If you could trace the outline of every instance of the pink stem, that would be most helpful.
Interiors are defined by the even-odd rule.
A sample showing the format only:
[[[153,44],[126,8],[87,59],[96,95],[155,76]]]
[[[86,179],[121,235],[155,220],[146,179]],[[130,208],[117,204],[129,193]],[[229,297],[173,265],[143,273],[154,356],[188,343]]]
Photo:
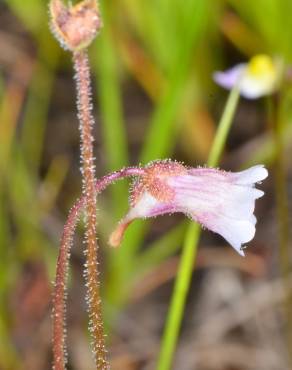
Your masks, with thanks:
[[[60,245],[59,255],[57,262],[55,286],[53,294],[53,364],[55,370],[65,370],[66,361],[65,338],[66,291],[66,286],[70,253],[71,246],[73,242],[73,237],[80,214],[86,204],[86,199],[84,196],[77,200],[77,201],[71,209],[68,216],[67,221],[64,227]],[[102,192],[106,187],[114,182],[114,181],[128,177],[142,175],[144,171],[142,168],[133,167],[131,168],[125,168],[115,172],[106,175],[97,181],[95,186],[96,194]]]

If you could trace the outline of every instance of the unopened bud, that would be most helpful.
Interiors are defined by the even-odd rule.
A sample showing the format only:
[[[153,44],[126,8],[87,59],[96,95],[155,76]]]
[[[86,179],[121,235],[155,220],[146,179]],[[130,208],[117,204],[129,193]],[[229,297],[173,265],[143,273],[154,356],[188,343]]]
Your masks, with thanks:
[[[102,25],[99,9],[96,0],[84,0],[74,6],[66,7],[61,0],[51,0],[50,4],[50,8],[52,29],[55,36],[64,48],[73,51],[78,51],[88,47],[99,31]]]

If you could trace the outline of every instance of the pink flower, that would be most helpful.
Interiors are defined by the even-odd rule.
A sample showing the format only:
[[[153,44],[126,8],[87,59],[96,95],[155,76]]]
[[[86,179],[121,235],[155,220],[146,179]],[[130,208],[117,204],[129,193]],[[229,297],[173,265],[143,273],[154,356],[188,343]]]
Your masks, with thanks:
[[[255,184],[269,176],[263,165],[258,165],[241,172],[233,173],[210,168],[187,168],[180,163],[169,161],[156,161],[145,167],[144,174],[134,183],[131,198],[131,206],[127,215],[122,219],[110,238],[110,245],[118,246],[128,225],[137,218],[146,218],[176,212],[182,212],[201,225],[225,238],[239,254],[244,255],[242,246],[254,238],[256,219],[254,215],[255,200],[263,196],[264,192],[255,188]]]

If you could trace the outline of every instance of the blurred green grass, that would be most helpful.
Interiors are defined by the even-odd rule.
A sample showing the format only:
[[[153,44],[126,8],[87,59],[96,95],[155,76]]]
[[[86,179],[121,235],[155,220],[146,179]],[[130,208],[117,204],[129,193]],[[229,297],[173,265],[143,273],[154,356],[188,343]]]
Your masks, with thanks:
[[[113,171],[129,164],[146,163],[154,159],[178,156],[192,165],[205,163],[216,126],[214,115],[216,104],[223,103],[225,94],[215,87],[211,80],[212,72],[230,64],[230,54],[238,60],[248,59],[252,54],[263,52],[283,58],[286,64],[290,64],[292,56],[292,28],[290,22],[292,3],[288,0],[218,0],[214,1],[196,0],[151,0],[139,2],[135,0],[102,1],[104,28],[91,50],[92,72],[97,85],[92,97],[101,118],[97,122],[101,129],[101,146],[97,151],[105,158],[103,172]],[[36,52],[24,51],[26,59],[20,68],[13,59],[7,71],[13,75],[19,73],[25,64],[28,69],[27,81],[15,85],[1,75],[0,92],[0,200],[0,311],[0,336],[1,350],[10,356],[0,356],[0,367],[4,369],[21,369],[13,345],[13,337],[9,334],[12,325],[11,320],[5,320],[9,315],[9,305],[5,304],[21,276],[23,267],[29,261],[42,260],[47,267],[50,280],[52,280],[57,252],[56,240],[47,234],[45,221],[58,207],[58,200],[64,190],[70,157],[54,157],[44,173],[44,146],[50,110],[54,110],[53,101],[54,87],[60,73],[72,73],[66,61],[70,56],[61,51],[49,32],[47,2],[39,0],[22,1],[18,0],[7,0],[5,10],[18,28],[29,49],[33,48]],[[144,246],[150,223],[139,222],[131,226],[119,251],[106,251],[104,296],[115,313],[126,303],[136,280],[178,251],[182,242],[185,224],[173,227],[167,234],[151,241],[144,251]],[[144,120],[139,154],[133,151],[133,141],[124,107],[132,104],[125,99],[128,84],[134,84],[151,108]],[[127,209],[128,187],[125,182],[111,187],[111,192],[103,202],[106,206],[104,222],[100,220],[101,234],[112,227]],[[245,158],[247,165],[259,161],[271,164],[277,159],[278,149],[267,126],[256,150]],[[285,148],[291,141],[291,88],[287,83],[281,94],[283,117],[279,131]],[[16,32],[8,25],[4,32]],[[72,88],[72,102],[76,98]],[[105,312],[109,321],[112,314]],[[97,168],[100,162],[97,157]]]

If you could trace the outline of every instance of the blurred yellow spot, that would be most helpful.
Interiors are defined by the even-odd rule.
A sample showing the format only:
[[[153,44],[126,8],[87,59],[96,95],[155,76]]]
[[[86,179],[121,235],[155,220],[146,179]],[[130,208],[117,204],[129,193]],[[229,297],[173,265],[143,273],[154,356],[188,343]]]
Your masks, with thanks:
[[[272,58],[266,55],[262,54],[263,55],[257,55],[251,58],[248,64],[247,71],[250,76],[255,78],[266,77],[272,78],[276,77],[277,71],[277,69],[274,62]]]

